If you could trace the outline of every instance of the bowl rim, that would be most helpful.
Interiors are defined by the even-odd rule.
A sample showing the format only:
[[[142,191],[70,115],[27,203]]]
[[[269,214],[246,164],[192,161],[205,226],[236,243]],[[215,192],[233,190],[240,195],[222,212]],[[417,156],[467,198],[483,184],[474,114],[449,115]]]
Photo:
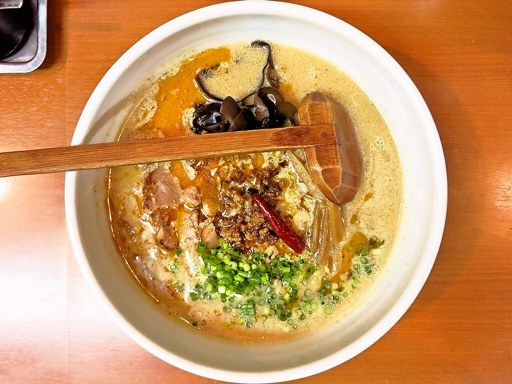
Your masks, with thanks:
[[[428,277],[435,261],[441,242],[446,218],[447,202],[447,181],[445,160],[438,132],[430,112],[419,91],[402,67],[379,44],[359,30],[347,23],[333,16],[318,10],[304,6],[290,3],[258,1],[246,1],[215,4],[189,12],[165,23],[146,35],[125,52],[106,73],[91,95],[81,115],[72,140],[73,145],[80,144],[85,138],[88,129],[92,124],[95,113],[100,107],[102,97],[126,70],[148,49],[169,36],[195,24],[216,19],[220,17],[254,14],[273,15],[280,16],[285,15],[306,21],[314,17],[317,24],[332,25],[333,30],[341,28],[348,32],[355,41],[381,58],[384,64],[400,75],[413,100],[429,127],[428,136],[436,162],[431,165],[436,176],[436,203],[432,221],[438,225],[431,227],[427,250],[422,253],[432,256],[422,259],[401,295],[375,326],[358,339],[358,346],[350,351],[339,351],[310,363],[280,371],[254,372],[240,372],[208,367],[185,359],[156,345],[132,325],[104,294],[87,260],[79,233],[78,218],[75,211],[75,204],[77,172],[67,172],[65,179],[65,207],[68,231],[73,252],[82,274],[123,330],[133,339],[147,350],[161,359],[181,369],[210,378],[238,382],[277,382],[301,378],[319,373],[334,367],[350,359],[368,348],[392,328],[410,307],[420,292]]]

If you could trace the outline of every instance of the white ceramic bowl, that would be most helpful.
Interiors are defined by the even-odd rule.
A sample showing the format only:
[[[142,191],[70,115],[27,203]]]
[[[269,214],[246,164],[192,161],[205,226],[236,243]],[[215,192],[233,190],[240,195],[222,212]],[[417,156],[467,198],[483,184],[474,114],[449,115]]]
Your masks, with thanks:
[[[439,247],[444,227],[447,201],[447,182],[443,152],[434,122],[422,97],[402,68],[376,43],[358,30],[338,19],[310,8],[285,3],[251,1],[225,3],[197,10],[172,20],[144,37],[121,57],[102,79],[86,105],[72,140],[73,144],[102,142],[112,140],[124,112],[123,107],[128,95],[138,87],[152,70],[168,57],[190,47],[201,49],[235,41],[267,40],[300,47],[328,60],[350,75],[371,98],[387,122],[397,145],[403,167],[404,181],[403,211],[400,230],[390,259],[373,288],[354,312],[333,325],[305,338],[269,346],[245,345],[211,338],[171,320],[149,300],[118,255],[112,239],[105,208],[104,171],[86,171],[67,173],[65,195],[67,219],[73,249],[83,274],[124,330],[145,349],[173,365],[196,374],[220,380],[244,383],[279,382],[313,375],[345,362],[373,344],[395,324],[413,302],[428,277]]]

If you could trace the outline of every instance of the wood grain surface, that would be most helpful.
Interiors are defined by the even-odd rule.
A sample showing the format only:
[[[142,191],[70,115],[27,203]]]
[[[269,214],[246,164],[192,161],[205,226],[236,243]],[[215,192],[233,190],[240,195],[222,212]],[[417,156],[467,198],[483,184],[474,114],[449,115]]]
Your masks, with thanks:
[[[429,1],[367,0],[314,1],[304,0],[299,3],[330,13],[360,29],[384,47],[408,73],[424,97],[432,113],[441,138],[447,162],[449,189],[449,202],[445,233],[433,271],[416,301],[399,322],[386,335],[360,355],[335,368],[296,383],[510,383],[512,379],[512,67],[512,5],[508,0]],[[120,330],[85,283],[74,260],[67,237],[63,199],[63,174],[0,178],[0,383],[210,383],[215,382],[171,367],[142,349]],[[94,87],[117,58],[140,38],[164,22],[197,8],[216,2],[200,0],[178,1],[154,0],[68,1],[54,1],[48,3],[48,55],[41,68],[27,75],[0,75],[0,151],[8,151],[69,145],[77,119]]]
[[[338,141],[333,123],[319,124],[279,128],[217,133],[202,135],[192,135],[151,139],[76,145],[34,149],[8,152],[0,152],[0,177],[26,175],[112,167],[117,166],[167,161],[217,157],[221,155],[231,155],[304,148],[321,151],[330,145],[335,147]],[[340,167],[340,161],[331,161],[328,165]]]

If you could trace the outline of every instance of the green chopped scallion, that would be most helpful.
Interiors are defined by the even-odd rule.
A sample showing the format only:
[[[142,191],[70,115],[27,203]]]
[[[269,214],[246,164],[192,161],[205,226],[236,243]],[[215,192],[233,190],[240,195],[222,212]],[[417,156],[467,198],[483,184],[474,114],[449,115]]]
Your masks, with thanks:
[[[197,252],[204,263],[199,270],[199,281],[190,294],[191,300],[218,300],[224,303],[226,308],[236,309],[237,316],[270,316],[275,316],[283,321],[290,321],[295,325],[299,320],[300,315],[308,312],[303,305],[307,302],[301,300],[312,300],[312,295],[305,295],[303,299],[299,297],[298,285],[305,284],[318,267],[316,263],[305,258],[293,259],[286,255],[269,256],[268,254],[257,252],[250,254],[245,254],[236,249],[229,246],[225,240],[220,238],[218,248],[208,249],[206,243],[200,242],[197,247]],[[330,294],[330,287],[327,280],[322,280],[322,288]],[[238,323],[241,318],[235,318]],[[257,324],[251,320],[251,324]]]

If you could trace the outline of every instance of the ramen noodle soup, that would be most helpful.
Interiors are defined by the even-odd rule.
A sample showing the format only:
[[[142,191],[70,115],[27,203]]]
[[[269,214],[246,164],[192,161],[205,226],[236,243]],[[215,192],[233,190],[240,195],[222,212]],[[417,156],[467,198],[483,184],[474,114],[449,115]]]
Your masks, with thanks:
[[[362,155],[363,173],[359,188],[353,200],[340,207],[325,198],[310,178],[302,150],[251,154],[127,166],[110,169],[108,177],[108,205],[113,236],[120,254],[144,289],[165,311],[200,331],[228,338],[258,341],[301,335],[339,318],[352,309],[370,287],[389,256],[397,230],[401,206],[402,178],[398,155],[388,127],[371,101],[354,82],[332,64],[299,49],[267,42],[255,41],[190,52],[166,62],[131,98],[130,111],[119,131],[119,140],[127,140],[214,133],[252,129],[267,129],[298,124],[296,112],[301,100],[309,93],[317,91],[333,98],[346,108],[354,124]]]

